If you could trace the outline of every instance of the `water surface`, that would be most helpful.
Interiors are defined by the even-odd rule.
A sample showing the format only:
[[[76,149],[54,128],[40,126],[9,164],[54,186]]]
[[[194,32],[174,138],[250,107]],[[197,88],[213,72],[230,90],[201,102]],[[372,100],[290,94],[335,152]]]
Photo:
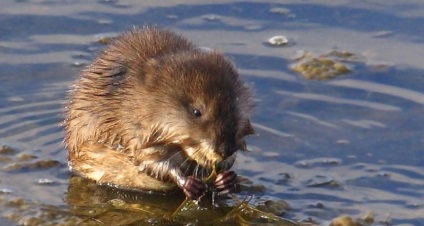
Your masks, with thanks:
[[[0,5],[0,144],[13,147],[13,151],[0,154],[0,208],[3,216],[11,224],[23,222],[22,218],[12,216],[21,210],[25,218],[42,218],[43,209],[56,209],[55,222],[61,222],[65,219],[79,219],[72,207],[106,202],[112,192],[93,186],[81,187],[78,180],[71,179],[66,166],[66,152],[62,146],[61,111],[67,90],[83,66],[88,63],[104,45],[97,41],[103,37],[110,37],[134,26],[153,24],[168,27],[183,34],[199,45],[219,49],[235,62],[242,76],[254,90],[257,104],[252,117],[258,135],[249,139],[250,153],[241,153],[234,169],[243,177],[251,180],[259,190],[245,189],[239,196],[253,197],[250,202],[254,207],[268,200],[285,200],[292,208],[283,216],[295,221],[308,219],[320,225],[328,225],[332,218],[345,214],[356,218],[373,210],[377,225],[389,222],[394,225],[424,225],[424,158],[422,154],[424,118],[424,66],[423,62],[424,40],[424,4],[420,1],[342,1],[218,1],[211,3],[184,0],[173,3],[162,1],[143,3],[134,0],[100,1],[4,1]],[[301,53],[307,51],[318,56],[335,50],[353,53],[356,59],[347,63],[353,72],[327,81],[307,80],[290,70],[290,66]],[[161,199],[168,207],[154,207],[168,213],[173,211],[183,199],[178,197],[169,204],[164,197],[154,198],[150,203],[148,196],[137,196],[147,207]],[[288,36],[290,44],[284,47],[269,47],[263,42],[276,35]],[[27,209],[16,203],[21,197]],[[113,198],[125,196],[118,192]]]

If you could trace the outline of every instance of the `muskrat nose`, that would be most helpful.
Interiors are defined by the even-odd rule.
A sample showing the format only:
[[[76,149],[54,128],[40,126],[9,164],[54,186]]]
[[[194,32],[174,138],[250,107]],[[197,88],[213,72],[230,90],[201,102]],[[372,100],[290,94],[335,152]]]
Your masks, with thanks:
[[[225,147],[224,152],[223,150],[223,155],[224,159],[229,157],[233,155],[237,150],[237,148],[233,147]]]
[[[218,153],[223,157],[221,158],[225,159],[233,155],[238,149],[236,145],[235,146],[235,142],[231,141],[221,141],[216,144],[215,149],[216,153]]]

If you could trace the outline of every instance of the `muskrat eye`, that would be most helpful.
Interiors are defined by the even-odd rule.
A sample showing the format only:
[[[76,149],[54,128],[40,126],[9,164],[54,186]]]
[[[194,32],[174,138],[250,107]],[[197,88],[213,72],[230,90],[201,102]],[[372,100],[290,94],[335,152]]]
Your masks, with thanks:
[[[197,109],[193,109],[193,111],[192,111],[194,116],[199,117],[203,116],[202,115],[201,111]]]

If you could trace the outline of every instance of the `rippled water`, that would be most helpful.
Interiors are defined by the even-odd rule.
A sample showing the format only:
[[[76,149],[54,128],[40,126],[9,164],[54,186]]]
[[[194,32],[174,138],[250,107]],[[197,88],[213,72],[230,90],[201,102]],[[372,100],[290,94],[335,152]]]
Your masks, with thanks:
[[[424,125],[424,26],[424,4],[420,1],[347,1],[270,1],[266,3],[260,1],[201,3],[192,1],[141,3],[135,0],[99,1],[1,1],[0,6],[0,144],[14,147],[14,152],[0,154],[0,208],[4,218],[10,219],[14,209],[4,201],[19,197],[40,207],[52,205],[60,209],[68,209],[65,197],[73,197],[68,188],[70,183],[66,165],[66,151],[62,149],[61,109],[67,89],[84,64],[90,61],[103,45],[96,40],[112,36],[134,25],[158,24],[180,32],[200,45],[220,49],[235,62],[245,80],[254,88],[257,103],[252,120],[259,135],[251,138],[248,142],[253,152],[240,154],[236,166],[237,173],[266,188],[258,192],[246,190],[242,195],[253,196],[252,203],[270,199],[287,201],[291,207],[285,217],[294,220],[311,219],[321,225],[327,225],[331,219],[343,214],[358,217],[370,211],[374,211],[376,222],[390,222],[394,225],[424,225],[424,166],[422,129]],[[289,66],[303,50],[320,56],[334,50],[354,53],[355,60],[348,63],[352,70],[350,74],[326,81],[313,81],[304,79],[290,70]],[[285,47],[270,47],[263,43],[274,35],[285,35],[291,44]]]

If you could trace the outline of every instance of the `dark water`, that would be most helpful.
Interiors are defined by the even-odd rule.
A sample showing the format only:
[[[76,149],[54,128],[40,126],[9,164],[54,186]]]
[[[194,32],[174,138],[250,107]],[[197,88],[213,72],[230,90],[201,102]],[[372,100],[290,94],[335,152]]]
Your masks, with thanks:
[[[243,77],[254,89],[257,104],[252,118],[259,136],[249,138],[250,153],[240,154],[235,168],[240,175],[253,181],[262,190],[246,189],[242,195],[253,196],[251,204],[256,205],[266,200],[285,200],[291,207],[284,217],[297,221],[309,218],[321,225],[328,225],[332,218],[345,214],[357,218],[372,210],[375,214],[376,225],[386,223],[394,225],[424,225],[424,166],[422,129],[424,125],[424,4],[420,1],[323,1],[261,1],[237,2],[219,1],[215,4],[184,1],[175,4],[164,1],[141,3],[137,1],[25,1],[1,1],[0,6],[0,144],[13,147],[13,152],[0,154],[0,208],[5,224],[22,223],[24,218],[42,218],[43,209],[62,210],[67,213],[75,206],[106,202],[105,195],[93,186],[86,188],[70,183],[66,165],[66,152],[62,147],[61,110],[66,91],[84,64],[90,61],[103,46],[98,39],[112,36],[135,25],[157,24],[180,32],[200,45],[220,49],[237,65]],[[325,81],[306,80],[290,70],[289,66],[302,50],[318,55],[328,53],[335,50],[353,53],[356,61],[347,62],[353,71],[349,74]],[[285,47],[269,47],[263,43],[274,35],[287,35],[291,44]],[[54,222],[78,217],[72,215],[56,212]],[[165,208],[161,207],[164,212],[175,210],[182,201],[181,197]],[[10,203],[21,198],[25,204]],[[23,216],[13,217],[19,211]]]

